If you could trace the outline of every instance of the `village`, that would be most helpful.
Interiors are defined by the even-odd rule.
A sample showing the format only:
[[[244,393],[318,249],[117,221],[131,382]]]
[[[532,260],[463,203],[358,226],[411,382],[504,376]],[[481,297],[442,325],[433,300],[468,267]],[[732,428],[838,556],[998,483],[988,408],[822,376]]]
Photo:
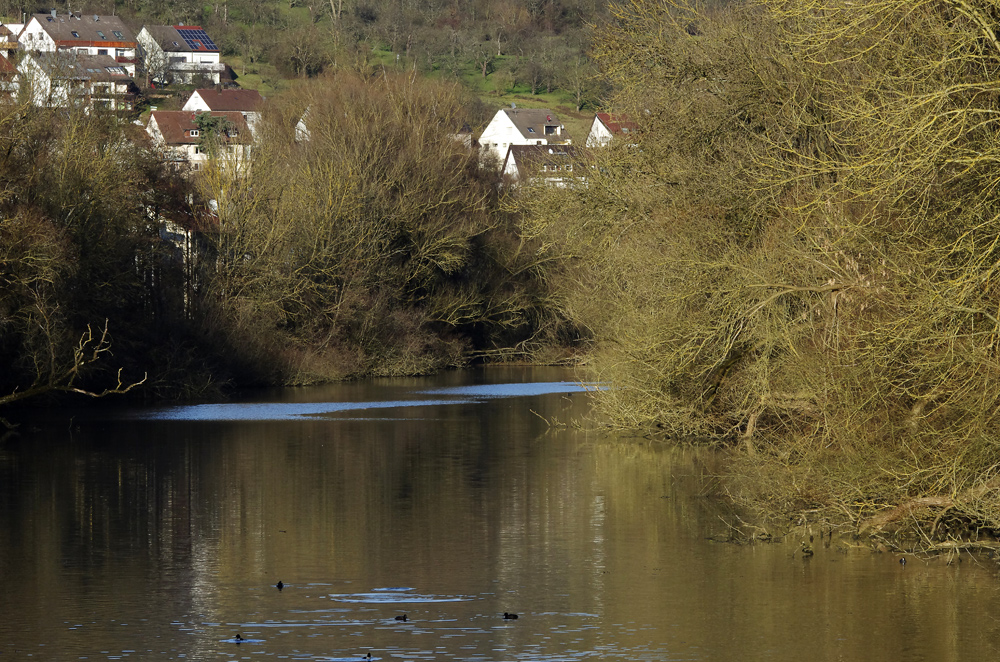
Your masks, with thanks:
[[[0,91],[6,99],[44,108],[82,108],[86,113],[99,110],[134,116],[142,100],[149,110],[134,122],[142,126],[161,158],[185,173],[197,173],[213,160],[222,168],[239,170],[250,166],[255,142],[260,139],[258,125],[265,100],[256,90],[240,88],[230,67],[221,60],[221,50],[200,25],[144,25],[136,35],[119,16],[53,10],[24,17],[26,22],[0,24]],[[499,169],[508,185],[531,182],[560,187],[583,185],[586,181],[586,167],[581,164],[581,153],[557,115],[549,109],[511,107],[499,110],[477,139],[467,126],[452,134],[466,149],[479,149],[481,164]],[[635,123],[607,113],[596,113],[584,143],[587,148],[605,147],[613,139],[635,133]],[[179,85],[193,88],[179,110],[160,110],[151,98],[143,99],[143,92]],[[295,127],[296,140],[309,141],[309,112],[307,108]]]

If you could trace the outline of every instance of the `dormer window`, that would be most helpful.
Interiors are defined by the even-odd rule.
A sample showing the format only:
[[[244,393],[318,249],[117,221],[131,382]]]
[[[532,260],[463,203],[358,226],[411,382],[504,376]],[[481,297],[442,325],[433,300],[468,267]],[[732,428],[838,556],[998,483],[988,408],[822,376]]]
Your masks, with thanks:
[[[191,129],[189,132],[190,137],[199,137],[200,133],[201,132],[197,129]]]
[[[72,36],[75,38],[79,38],[80,34],[76,31],[71,31]]]

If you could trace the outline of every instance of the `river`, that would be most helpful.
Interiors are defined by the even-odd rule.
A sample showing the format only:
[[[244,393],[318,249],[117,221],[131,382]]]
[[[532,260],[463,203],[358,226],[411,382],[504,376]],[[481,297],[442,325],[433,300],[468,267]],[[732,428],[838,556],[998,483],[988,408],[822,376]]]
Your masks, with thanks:
[[[718,457],[707,451],[603,434],[590,416],[591,391],[565,369],[493,368],[423,378],[371,380],[359,383],[252,393],[232,402],[181,407],[64,409],[23,424],[19,435],[0,446],[0,660],[363,660],[451,660],[497,662],[716,660],[970,660],[996,654],[1000,644],[1000,585],[995,564],[981,560],[908,559],[859,547],[815,542],[815,555],[803,559],[796,542],[748,545],[724,543],[732,513],[719,494]]]

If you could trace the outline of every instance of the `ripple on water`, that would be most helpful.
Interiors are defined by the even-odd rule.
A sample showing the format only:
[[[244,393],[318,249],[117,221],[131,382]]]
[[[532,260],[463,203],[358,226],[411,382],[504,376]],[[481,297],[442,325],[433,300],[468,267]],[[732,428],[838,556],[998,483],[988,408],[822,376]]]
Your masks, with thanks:
[[[329,594],[330,599],[341,602],[351,603],[382,604],[439,603],[446,602],[458,602],[474,600],[474,596],[448,595],[434,595],[410,593],[414,589],[407,587],[374,588],[369,592],[346,594]]]

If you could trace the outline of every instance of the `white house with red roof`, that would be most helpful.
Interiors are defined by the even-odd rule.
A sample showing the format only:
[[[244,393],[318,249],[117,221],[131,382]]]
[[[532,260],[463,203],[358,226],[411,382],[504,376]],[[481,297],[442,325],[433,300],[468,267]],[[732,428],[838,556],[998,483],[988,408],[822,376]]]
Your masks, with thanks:
[[[202,171],[213,157],[222,168],[242,170],[248,166],[252,139],[249,128],[243,115],[239,111],[223,112],[207,112],[210,117],[223,119],[226,127],[220,135],[214,136],[203,135],[203,129],[198,122],[199,112],[183,111],[151,111],[147,132],[165,160],[179,168],[189,168],[193,171]]]
[[[630,142],[636,142],[637,124],[631,121],[624,115],[619,115],[608,113],[597,113],[595,117],[586,142],[586,147],[605,147],[615,138],[628,138]]]
[[[513,107],[499,110],[479,138],[480,152],[484,162],[492,158],[501,167],[511,145],[531,145],[570,144],[571,142],[558,118],[550,109],[519,109]]]
[[[137,42],[134,35],[119,17],[93,14],[61,13],[54,10],[47,14],[33,14],[18,37],[21,51],[42,53],[60,51],[69,51],[81,55],[102,55],[112,57],[117,64],[124,68],[130,77],[135,77],[137,56]]]
[[[237,112],[242,113],[251,131],[256,131],[256,125],[260,118],[260,113],[265,99],[256,90],[244,89],[230,89],[209,88],[195,90],[181,109],[188,111]]]
[[[147,25],[142,28],[137,37],[143,69],[150,81],[158,84],[173,82],[187,84],[196,83],[203,80],[212,84],[219,84],[226,67],[220,61],[220,49],[200,26],[185,26]]]

